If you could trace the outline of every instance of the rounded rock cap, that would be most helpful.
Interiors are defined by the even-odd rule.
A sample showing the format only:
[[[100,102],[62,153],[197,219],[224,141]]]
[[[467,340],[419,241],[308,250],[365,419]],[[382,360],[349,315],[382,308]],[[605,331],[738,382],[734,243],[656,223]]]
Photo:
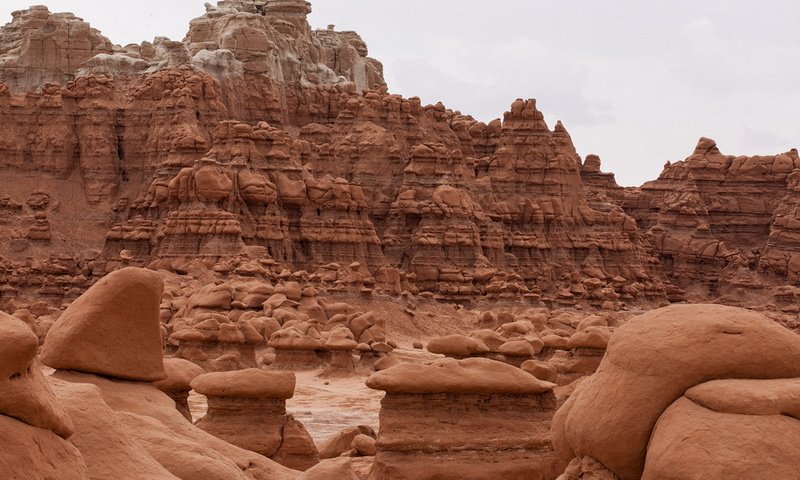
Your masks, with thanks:
[[[423,364],[402,364],[374,374],[366,380],[366,385],[370,388],[390,393],[411,394],[439,394],[443,393],[464,394],[537,394],[550,391],[557,385],[539,379],[517,368],[502,362],[484,358],[471,358],[460,360],[446,358]]]
[[[160,306],[164,285],[158,273],[147,269],[130,267],[112,272],[100,280],[70,305],[52,326],[41,349],[41,362],[53,368],[89,373],[127,380],[150,382],[164,379],[166,375],[164,371],[160,316]]]
[[[261,398],[288,399],[293,396],[296,381],[294,372],[287,372],[267,371],[255,368],[226,372],[216,372],[200,375],[190,382],[193,390],[208,397]]]

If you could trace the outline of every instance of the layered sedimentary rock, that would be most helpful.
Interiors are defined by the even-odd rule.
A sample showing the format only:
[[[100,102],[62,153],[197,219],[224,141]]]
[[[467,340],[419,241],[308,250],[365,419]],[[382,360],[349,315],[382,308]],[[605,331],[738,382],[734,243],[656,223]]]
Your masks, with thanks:
[[[323,275],[330,264],[359,264],[361,289],[391,292],[426,290],[454,300],[477,295],[557,302],[649,301],[663,297],[663,290],[632,221],[611,203],[588,203],[581,188],[581,169],[591,172],[592,158],[582,165],[563,126],[549,131],[532,101],[516,101],[504,120],[484,124],[438,104],[429,106],[386,92],[379,63],[368,58],[365,44],[354,32],[311,31],[306,20],[307,2],[223,2],[192,22],[183,43],[162,39],[96,53],[57,81],[25,94],[1,94],[0,117],[10,127],[0,145],[9,160],[1,167],[19,187],[12,188],[5,204],[13,210],[25,200],[26,191],[71,192],[70,196],[54,193],[59,214],[31,207],[29,220],[13,225],[11,239],[3,248],[15,252],[9,268],[15,278],[20,256],[53,247],[53,239],[69,239],[57,246],[77,264],[88,263],[87,249],[103,250],[91,270],[97,277],[124,264],[161,266],[181,271],[184,261],[202,256],[212,265],[223,257],[254,260],[266,258]],[[591,292],[576,279],[580,275],[593,277],[600,285]],[[74,219],[79,213],[92,220],[78,232]],[[31,171],[44,172],[32,184],[24,175]],[[59,30],[72,18],[53,16]],[[66,296],[70,290],[62,283],[53,293]],[[0,36],[12,38],[14,21]],[[356,277],[340,271],[338,280],[348,281]],[[35,8],[18,18],[40,15]],[[611,282],[612,277],[625,279],[622,286]]]
[[[269,364],[272,369],[313,369],[327,364],[331,373],[353,372],[354,367],[354,349],[361,344],[367,349],[361,356],[374,355],[376,361],[393,349],[393,342],[387,338],[385,316],[372,311],[360,311],[346,303],[326,299],[315,286],[322,279],[305,273],[295,275],[283,270],[278,273],[262,268],[257,277],[234,276],[228,281],[167,292],[173,298],[162,305],[163,318],[168,352],[179,358],[191,360],[211,372],[255,367],[265,360],[267,348],[273,349]]]
[[[367,386],[387,392],[381,404],[380,422],[375,463],[369,475],[369,479],[477,479],[481,478],[532,479],[553,478],[562,466],[551,450],[548,431],[555,402],[551,384],[511,366],[488,359],[475,358],[462,360],[446,359],[423,365],[403,364],[375,374],[367,380]],[[485,451],[492,451],[492,462],[486,462]]]
[[[794,208],[787,181],[798,160],[796,151],[768,157],[723,156],[711,140],[703,139],[689,159],[668,166],[657,181],[623,192],[593,154],[581,161],[563,124],[549,129],[533,100],[516,99],[504,117],[485,124],[457,111],[388,93],[378,62],[368,57],[366,45],[357,33],[310,29],[307,1],[222,1],[192,22],[182,42],[164,38],[118,48],[77,18],[38,7],[15,13],[13,21],[0,31],[0,121],[7,126],[0,134],[0,170],[7,181],[0,204],[0,225],[10,233],[0,237],[2,305],[18,297],[40,295],[52,300],[71,299],[107,272],[126,265],[149,265],[181,272],[198,256],[211,268],[255,271],[258,262],[274,261],[291,271],[304,270],[331,279],[337,289],[372,293],[429,292],[444,300],[524,300],[556,307],[587,304],[608,309],[689,298],[741,299],[761,287],[794,282],[796,247],[790,219]]]
[[[0,76],[12,91],[31,91],[46,83],[61,83],[72,78],[77,69],[85,62],[96,55],[112,53],[113,47],[110,41],[80,18],[68,13],[53,14],[44,6],[36,6],[26,10],[12,12],[12,21],[0,29]]]
[[[776,479],[794,467],[797,449],[795,439],[800,424],[791,404],[796,401],[800,338],[757,313],[743,309],[714,305],[681,305],[654,310],[631,320],[617,331],[609,343],[607,353],[595,374],[583,381],[557,413],[553,421],[553,445],[564,460],[574,459],[561,479],[600,478],[716,478],[754,475]],[[725,461],[734,456],[739,458],[735,461]]]
[[[800,282],[800,237],[798,233],[800,215],[798,194],[800,181],[800,171],[794,169],[786,179],[786,193],[780,200],[773,213],[769,236],[761,256],[758,260],[758,267],[764,271],[786,277],[789,283],[796,285]],[[794,149],[791,153],[797,159],[797,153]],[[750,263],[757,259],[750,257]],[[797,165],[800,167],[800,160]]]
[[[256,452],[293,469],[306,470],[319,462],[319,453],[306,429],[290,414],[286,414],[285,401],[294,395],[295,377],[292,372],[268,372],[256,369],[247,369],[234,372],[220,372],[201,375],[191,382],[192,388],[208,398],[208,413],[195,424],[205,431],[242,448]]]
[[[311,11],[311,4],[303,0],[287,1],[218,1],[218,7],[207,7],[207,14],[192,21],[184,42],[195,63],[217,64],[224,63],[230,55],[235,59],[232,67],[241,69],[243,74],[264,75],[281,83],[305,85],[353,82],[358,90],[384,85],[381,63],[369,57],[366,45],[356,32],[336,32],[332,29],[312,31],[305,18]]]
[[[800,164],[796,150],[777,155],[744,157],[722,154],[713,139],[701,138],[693,154],[683,161],[666,165],[658,179],[644,184],[641,188],[627,191],[624,202],[626,210],[637,220],[639,227],[651,236],[654,249],[661,260],[663,274],[671,283],[688,293],[689,297],[699,299],[727,294],[731,301],[776,282],[758,276],[758,271],[771,270],[784,276],[788,274],[788,261],[792,255],[784,255],[779,247],[767,255],[766,246],[775,216],[777,224],[774,228],[775,244],[785,243],[778,240],[782,226],[786,224],[786,207],[778,211],[779,204],[787,194],[787,178]],[[674,291],[675,299],[686,298],[684,292]]]

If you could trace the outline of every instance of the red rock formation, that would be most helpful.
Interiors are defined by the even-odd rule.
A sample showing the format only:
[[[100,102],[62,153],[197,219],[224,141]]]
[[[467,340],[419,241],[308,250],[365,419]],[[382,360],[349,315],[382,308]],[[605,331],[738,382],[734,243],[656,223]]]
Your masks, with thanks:
[[[652,239],[655,251],[661,260],[664,275],[671,283],[686,291],[690,299],[701,299],[723,295],[730,301],[737,301],[776,281],[756,277],[756,271],[759,266],[783,275],[788,273],[777,252],[773,253],[775,262],[762,258],[769,235],[774,215],[785,215],[776,211],[785,194],[787,178],[800,164],[796,150],[773,156],[736,157],[722,154],[712,139],[701,138],[693,154],[684,161],[668,164],[657,180],[645,184],[639,189],[626,191],[625,208]],[[682,291],[672,291],[675,299],[686,298]],[[776,240],[780,235],[780,219],[774,230]]]
[[[295,381],[294,374],[289,372],[267,372],[256,369],[247,369],[234,372],[218,372],[201,375],[192,381],[192,388],[199,393],[208,397],[208,413],[197,422],[197,426],[205,431],[242,448],[258,453],[290,468],[301,470],[307,470],[319,461],[318,451],[305,427],[290,414],[286,413],[285,402],[294,395]]]
[[[85,62],[96,55],[111,54],[113,48],[111,42],[81,19],[69,13],[52,13],[44,6],[36,6],[26,10],[12,12],[12,21],[0,29],[0,76],[12,91],[30,91],[49,82],[61,83],[72,79],[77,69]]]
[[[71,15],[52,14],[38,7],[19,13],[0,33],[5,68],[0,73],[0,121],[9,127],[0,132],[0,171],[9,184],[0,203],[0,221],[12,234],[0,238],[6,279],[2,301],[44,293],[53,299],[69,298],[108,271],[131,263],[183,271],[188,261],[200,257],[211,267],[252,270],[253,262],[274,261],[294,271],[305,270],[325,277],[337,269],[336,288],[391,293],[427,291],[446,301],[474,299],[543,301],[552,306],[587,304],[616,310],[629,303],[649,304],[689,297],[735,299],[758,285],[781,285],[794,275],[793,246],[786,219],[792,200],[776,212],[797,157],[794,152],[771,157],[726,157],[705,139],[692,157],[668,167],[657,181],[623,192],[592,154],[582,162],[560,122],[551,132],[533,100],[516,100],[503,119],[484,124],[440,104],[423,106],[419,99],[387,94],[379,63],[367,57],[367,48],[355,32],[312,31],[307,22],[307,1],[224,1],[191,22],[186,39],[116,47]],[[53,30],[53,51],[63,52],[20,85],[17,64],[43,55],[31,46],[40,23]],[[69,271],[27,279],[27,269],[47,270],[63,257]],[[775,221],[769,255],[762,260],[774,215]],[[40,268],[27,260],[58,256]],[[357,274],[345,269],[358,261]]]
[[[67,411],[59,404],[44,377],[35,356],[38,348],[38,339],[26,324],[0,311],[0,385],[4,393],[0,402],[0,438],[5,444],[0,456],[0,469],[7,478],[63,478],[71,480],[88,479],[87,467],[79,451],[68,438],[74,434],[75,426]]]
[[[555,402],[551,384],[540,380],[514,367],[488,359],[474,358],[462,360],[446,359],[423,365],[403,364],[375,374],[367,380],[367,386],[388,392],[381,403],[380,424],[375,462],[368,479],[415,479],[426,478],[459,479],[498,478],[511,479],[551,479],[563,465],[555,458],[547,440],[547,431]],[[486,451],[492,451],[493,461],[487,462],[484,456]]]
[[[66,69],[66,85],[46,85],[38,93],[0,97],[0,117],[15,127],[5,134],[6,168],[14,180],[27,171],[47,172],[36,184],[53,192],[70,191],[75,170],[83,178],[83,196],[53,198],[63,206],[57,217],[33,212],[33,223],[19,227],[18,249],[32,249],[32,243],[79,236],[71,219],[86,210],[99,222],[66,247],[73,256],[84,247],[99,247],[104,225],[107,229],[103,259],[119,263],[118,252],[127,250],[125,262],[180,268],[180,261],[200,256],[214,261],[244,252],[248,246],[266,247],[267,256],[311,272],[332,262],[358,262],[366,267],[363,287],[398,293],[402,289],[434,291],[445,299],[484,295],[496,298],[527,298],[564,302],[609,300],[584,296],[571,277],[589,269],[602,285],[617,275],[626,281],[625,301],[659,297],[661,290],[635,231],[620,210],[594,211],[581,196],[580,162],[563,127],[549,133],[533,102],[515,102],[504,123],[481,124],[440,104],[423,108],[418,100],[386,94],[379,64],[368,57],[363,41],[353,32],[311,31],[305,19],[307,2],[223,2],[192,23],[184,43],[163,40],[102,53]],[[71,17],[56,16],[53,20],[61,28]],[[222,121],[235,117],[257,126]],[[564,288],[573,290],[569,297],[553,295]],[[40,14],[34,9],[18,18]]]
[[[127,268],[108,275],[71,306],[72,310],[57,322],[43,347],[43,360],[59,369],[49,380],[58,401],[64,404],[75,427],[76,444],[92,478],[143,478],[155,480],[194,479],[224,479],[255,480],[265,478],[291,479],[297,477],[293,472],[257,454],[241,449],[207,434],[190,423],[175,407],[175,402],[149,381],[165,378],[161,348],[162,343],[158,314],[163,283],[156,273],[142,269]],[[30,332],[26,343],[28,352],[35,353],[38,342]],[[64,467],[71,466],[70,458],[65,455]],[[28,402],[28,408],[35,406],[36,402]],[[37,368],[32,376],[42,373]]]
[[[772,446],[787,451],[800,426],[791,409],[782,410],[789,414],[779,420],[779,405],[794,398],[799,368],[795,359],[800,359],[800,338],[757,313],[743,309],[714,305],[678,305],[651,311],[631,320],[616,333],[596,374],[580,384],[553,419],[553,444],[561,457],[572,462],[562,480],[579,479],[587,466],[623,479],[683,477],[679,472],[703,472],[707,478],[747,475],[762,468],[757,476],[774,477],[784,471],[784,457],[767,453]],[[680,445],[692,445],[692,451],[707,451],[704,456],[686,455]],[[725,461],[732,452],[742,455],[740,462]],[[782,424],[780,437],[772,437]],[[756,452],[755,445],[766,450]]]

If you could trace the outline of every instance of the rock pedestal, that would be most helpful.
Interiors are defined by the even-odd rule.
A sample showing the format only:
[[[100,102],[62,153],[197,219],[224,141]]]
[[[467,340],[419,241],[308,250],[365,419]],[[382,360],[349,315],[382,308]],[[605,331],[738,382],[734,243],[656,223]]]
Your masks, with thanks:
[[[381,405],[380,424],[375,462],[368,478],[372,480],[439,479],[443,480],[500,478],[513,480],[553,478],[564,465],[556,457],[549,443],[549,424],[557,403],[552,391],[554,385],[502,362],[481,358],[460,360],[444,359],[421,365],[402,364],[377,373],[367,380],[367,387],[387,391]]]
[[[286,412],[285,402],[294,395],[295,375],[289,372],[270,372],[257,369],[249,369],[240,371],[208,373],[195,378],[191,383],[193,390],[208,397],[208,413],[195,424],[207,432],[242,448],[261,454],[289,468],[305,470],[319,462],[319,452],[303,425]]]

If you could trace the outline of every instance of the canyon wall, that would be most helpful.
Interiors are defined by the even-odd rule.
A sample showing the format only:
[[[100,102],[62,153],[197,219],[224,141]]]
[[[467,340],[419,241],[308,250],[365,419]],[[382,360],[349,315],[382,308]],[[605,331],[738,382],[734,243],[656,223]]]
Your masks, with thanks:
[[[380,62],[369,57],[365,42],[354,32],[312,30],[306,19],[311,7],[304,0],[224,0],[191,23],[183,41],[159,39],[118,47],[73,14],[52,14],[43,6],[17,12],[0,33],[0,161],[3,189],[0,199],[0,301],[28,293],[55,299],[74,296],[102,275],[125,264],[184,272],[197,260],[219,272],[256,259],[321,276],[335,270],[359,271],[361,285],[389,294],[428,292],[443,301],[508,300],[567,306],[581,303],[607,308],[698,298],[737,297],[741,289],[792,298],[800,267],[794,222],[797,151],[770,157],[723,156],[712,141],[703,138],[691,158],[666,167],[660,178],[637,189],[621,189],[593,154],[582,160],[560,121],[551,130],[533,100],[516,99],[502,118],[486,124],[457,111],[388,93]],[[53,32],[43,43],[41,31]]]

